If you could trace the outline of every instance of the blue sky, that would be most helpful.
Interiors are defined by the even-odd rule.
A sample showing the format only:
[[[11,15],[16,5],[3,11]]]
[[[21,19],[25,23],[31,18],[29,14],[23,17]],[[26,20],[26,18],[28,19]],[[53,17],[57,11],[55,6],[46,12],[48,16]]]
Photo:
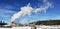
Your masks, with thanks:
[[[38,4],[41,5],[43,5],[42,0],[0,0],[0,20],[2,20],[8,23],[10,22],[11,18],[13,15],[14,14],[22,10],[20,8],[27,5],[29,2],[31,5],[31,7],[36,8],[40,7],[38,5]],[[16,19],[21,21],[23,18],[24,18],[32,22],[32,21],[45,20],[51,20],[49,19],[53,20],[60,19],[60,0],[47,0],[53,4],[54,5],[50,8],[48,8],[48,11],[47,9],[45,14],[43,11],[37,14],[34,14],[34,13],[30,16],[26,16]],[[15,20],[15,22],[16,22],[16,21]]]

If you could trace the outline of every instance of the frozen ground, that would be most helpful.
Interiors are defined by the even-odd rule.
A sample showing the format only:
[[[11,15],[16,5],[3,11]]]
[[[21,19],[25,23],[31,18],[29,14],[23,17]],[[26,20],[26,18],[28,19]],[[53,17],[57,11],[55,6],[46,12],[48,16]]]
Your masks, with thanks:
[[[31,27],[27,26],[23,26],[25,27],[18,27],[6,28],[0,28],[1,29],[31,29]]]
[[[36,26],[37,28],[35,29],[60,29],[60,26],[43,26],[45,25],[41,26],[42,25],[38,26],[40,25]],[[25,27],[18,27],[6,28],[0,28],[1,29],[31,29],[31,27],[27,26],[23,26]]]
[[[36,26],[37,28],[38,29],[60,29],[60,26],[59,25],[57,26],[58,25],[54,26],[46,26],[44,25],[40,26],[42,25],[38,26],[40,25]]]

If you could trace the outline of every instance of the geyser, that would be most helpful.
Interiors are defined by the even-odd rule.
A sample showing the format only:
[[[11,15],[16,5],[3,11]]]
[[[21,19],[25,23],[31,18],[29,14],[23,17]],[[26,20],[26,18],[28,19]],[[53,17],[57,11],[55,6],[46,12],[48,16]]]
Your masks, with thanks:
[[[26,6],[19,8],[22,10],[16,13],[12,16],[11,21],[12,22],[16,19],[22,16],[28,15],[28,16],[32,14],[32,12],[37,13],[43,11],[44,11],[45,14],[46,12],[46,11],[50,6],[51,8],[52,4],[46,0],[43,0],[43,5],[38,8],[33,8],[29,5],[31,4],[29,2]],[[23,22],[23,21],[22,20],[22,22]]]
[[[22,16],[29,15],[32,13],[30,12],[34,9],[30,6],[30,2],[27,6],[21,7],[21,11],[19,11],[19,12],[14,14],[11,19],[11,23],[12,22],[16,19]]]

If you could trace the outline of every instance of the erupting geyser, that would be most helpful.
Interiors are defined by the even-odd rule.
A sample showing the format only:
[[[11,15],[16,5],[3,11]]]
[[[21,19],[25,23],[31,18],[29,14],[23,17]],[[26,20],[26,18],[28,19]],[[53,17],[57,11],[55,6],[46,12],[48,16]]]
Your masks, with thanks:
[[[32,13],[30,12],[34,9],[30,6],[30,2],[27,6],[21,7],[21,11],[19,11],[19,12],[14,14],[11,19],[11,23],[12,22],[16,19],[22,16],[29,15]]]
[[[50,6],[51,8],[52,4],[46,0],[43,0],[43,5],[41,7],[37,8],[32,8],[30,5],[30,3],[27,4],[27,6],[21,7],[21,11],[19,11],[19,12],[14,14],[11,19],[11,23],[12,22],[16,19],[22,16],[28,15],[28,16],[32,14],[33,11],[33,13],[37,13],[43,11],[44,11],[45,14],[46,12],[46,11]],[[22,20],[23,20],[23,19],[22,18]]]

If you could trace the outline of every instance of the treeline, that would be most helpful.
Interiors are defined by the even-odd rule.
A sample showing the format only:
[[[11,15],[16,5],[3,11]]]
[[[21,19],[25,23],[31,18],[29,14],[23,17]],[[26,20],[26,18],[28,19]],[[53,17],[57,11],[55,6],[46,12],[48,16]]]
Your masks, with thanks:
[[[0,21],[0,26],[2,25],[6,25],[8,24],[3,21]]]

